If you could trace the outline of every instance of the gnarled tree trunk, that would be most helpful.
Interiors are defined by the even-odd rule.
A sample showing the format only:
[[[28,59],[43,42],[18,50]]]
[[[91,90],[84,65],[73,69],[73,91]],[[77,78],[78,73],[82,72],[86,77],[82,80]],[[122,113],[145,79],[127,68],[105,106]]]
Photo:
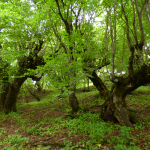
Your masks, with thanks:
[[[118,81],[115,86],[114,90],[111,94],[111,98],[110,96],[107,101],[103,104],[102,109],[101,115],[104,120],[106,120],[113,121],[118,120],[121,125],[130,126],[128,127],[133,127],[133,123],[135,123],[138,121],[135,115],[130,112],[127,107],[125,100],[126,95],[133,91],[139,87],[146,84],[146,83],[150,83],[150,66],[144,65],[138,70],[133,72],[132,77],[132,79],[129,74],[129,76],[125,78],[122,77],[118,78]]]
[[[2,80],[1,81],[0,85],[1,83],[0,92],[0,113],[4,108],[5,101],[9,88],[9,86],[8,79],[5,78]]]
[[[0,81],[1,86],[0,101],[0,110],[5,112],[5,114],[7,114],[12,111],[16,112],[17,111],[16,106],[16,102],[17,96],[19,92],[21,86],[28,77],[32,78],[34,80],[38,81],[40,80],[42,76],[41,77],[37,77],[33,75],[28,74],[30,75],[23,76],[25,75],[23,74],[28,72],[28,69],[37,69],[37,66],[44,65],[46,65],[45,64],[43,56],[38,56],[38,53],[41,51],[44,41],[40,39],[39,40],[38,44],[35,44],[35,42],[32,43],[32,47],[27,47],[28,44],[23,45],[23,47],[24,48],[20,47],[22,49],[28,49],[30,52],[30,54],[19,59],[18,60],[18,66],[19,68],[17,72],[14,72],[13,76],[17,76],[18,77],[14,79],[13,83],[9,83],[9,77],[7,73],[8,65],[6,61],[5,64],[2,60],[2,58],[0,58],[0,77],[1,83]],[[7,84],[5,83],[6,81],[7,83]],[[2,85],[4,84],[5,86]]]
[[[8,79],[9,81],[8,75],[5,69],[7,68],[8,64],[6,64],[4,65],[1,59],[0,66],[1,64],[0,68],[1,66],[0,73],[0,112],[3,110],[6,97],[7,94],[9,89],[9,82]]]
[[[4,107],[3,112],[4,110],[5,114],[7,114],[12,111],[15,112],[17,111],[16,106],[16,102],[17,96],[19,92],[21,86],[27,78],[28,77],[23,77],[21,78],[16,78],[12,84],[9,84],[8,90],[6,94],[5,92],[5,99],[3,99],[4,103]]]
[[[115,122],[117,121],[122,125],[133,127],[133,124],[131,123],[135,123],[137,121],[136,116],[134,116],[128,109],[125,100],[126,95],[132,91],[139,87],[139,85],[136,85],[137,79],[135,79],[135,85],[130,86],[131,82],[131,80],[130,76],[126,78],[121,77],[117,80],[119,81],[113,85],[111,91],[109,91],[103,82],[97,75],[95,71],[93,71],[91,75],[87,77],[93,82],[93,83],[100,93],[101,98],[105,100],[105,103],[102,105],[101,116],[105,121],[111,121]],[[137,77],[138,72],[133,75],[133,76]],[[84,71],[85,71],[87,72],[88,71],[84,69]]]
[[[115,88],[113,93],[111,93],[111,96],[103,105],[101,114],[103,119],[106,121],[111,121],[115,122],[118,121],[121,125],[130,126],[128,127],[133,127],[133,123],[132,125],[133,122],[134,124],[136,119],[133,118],[130,113],[127,107],[127,105],[125,101],[126,93],[127,95],[125,88],[122,86],[116,86],[116,88]]]
[[[96,70],[100,69],[108,65],[109,64],[111,63],[109,61],[108,63],[104,57],[103,62],[104,63],[98,66],[95,66],[94,61],[89,58],[87,57],[89,56],[85,56],[85,58],[83,60],[85,67],[84,65],[83,70],[86,74],[88,79],[90,79],[93,83],[95,87],[96,87],[100,94],[100,97],[105,100],[106,100],[109,95],[109,91],[99,76],[97,75]],[[93,71],[90,70],[92,69]]]
[[[10,83],[9,81],[9,77],[7,73],[8,72],[4,70],[6,69],[2,69],[3,70],[0,70],[1,87],[0,100],[0,111],[4,111],[6,115],[7,114],[11,112],[11,111],[15,112],[17,111],[16,106],[17,94],[18,96],[19,91],[21,86],[28,77],[29,77],[38,81],[39,79],[40,81],[41,77],[38,77],[30,75],[22,77],[15,78],[13,82],[14,83]],[[17,76],[21,76],[26,72],[28,68],[36,69],[36,66],[39,65],[45,64],[43,58],[37,57],[35,58],[38,58],[34,60],[34,62],[33,63],[33,59],[29,57],[23,57],[25,58],[21,60],[26,62],[27,63],[22,63],[22,65],[19,65],[19,69],[17,73],[18,73]],[[6,67],[3,68],[7,68],[8,64]]]

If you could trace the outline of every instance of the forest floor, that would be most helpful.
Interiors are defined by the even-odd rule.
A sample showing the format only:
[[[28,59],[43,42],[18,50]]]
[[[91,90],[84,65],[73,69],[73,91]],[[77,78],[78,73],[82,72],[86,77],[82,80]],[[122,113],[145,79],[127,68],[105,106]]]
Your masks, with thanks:
[[[71,109],[68,103],[68,97],[63,97],[55,96],[56,93],[51,91],[39,92],[38,94],[42,101],[38,102],[31,96],[25,97],[28,99],[28,103],[24,103],[21,96],[19,94],[17,107],[18,111],[15,113],[11,113],[8,115],[0,114],[0,150],[67,150],[80,150],[84,149],[89,150],[150,150],[150,86],[145,86],[137,89],[131,94],[127,96],[127,103],[129,108],[133,110],[136,114],[140,122],[134,125],[134,128],[131,128],[119,125],[119,123],[105,122],[99,118],[100,109],[100,105],[104,102],[99,97],[98,91],[94,87],[90,87],[90,92],[84,92],[83,89],[77,89],[77,95],[81,108],[89,108],[89,111],[85,112],[79,112],[76,118],[71,118],[68,114]]]

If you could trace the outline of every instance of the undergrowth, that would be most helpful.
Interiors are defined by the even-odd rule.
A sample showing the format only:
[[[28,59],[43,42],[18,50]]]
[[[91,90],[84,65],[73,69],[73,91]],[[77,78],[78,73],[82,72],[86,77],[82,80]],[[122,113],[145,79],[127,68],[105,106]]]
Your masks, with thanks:
[[[0,148],[4,150],[13,150],[36,149],[40,150],[45,149],[78,150],[86,149],[87,150],[94,150],[103,149],[107,150],[111,149],[118,150],[141,150],[141,146],[144,145],[144,149],[150,149],[150,138],[148,130],[147,130],[150,126],[150,115],[141,115],[142,120],[137,124],[134,125],[134,128],[131,128],[110,122],[105,122],[99,118],[99,113],[83,112],[78,112],[75,119],[65,117],[67,113],[71,110],[68,105],[68,97],[60,99],[57,97],[54,101],[47,96],[39,102],[25,103],[17,103],[18,110],[19,111],[15,113],[13,112],[8,115],[0,114]],[[134,107],[141,106],[143,111],[145,108],[149,108],[150,104],[150,98],[146,95],[149,91],[150,87],[143,87],[139,88],[127,97],[127,101]],[[81,99],[81,107],[87,106],[92,106],[96,104],[101,104],[104,102],[99,98],[95,98],[94,100],[90,100],[99,92],[97,91],[90,91],[92,92],[78,93],[77,95],[78,99]],[[32,143],[31,137],[33,137],[37,140],[37,144]],[[55,142],[51,143],[51,139],[55,139]],[[11,135],[9,129],[13,128]],[[8,122],[13,122],[10,127]],[[144,93],[141,97],[140,93]],[[136,111],[139,113],[136,113],[140,115],[140,112]],[[141,139],[142,143],[139,143]],[[45,142],[49,140],[49,142]]]

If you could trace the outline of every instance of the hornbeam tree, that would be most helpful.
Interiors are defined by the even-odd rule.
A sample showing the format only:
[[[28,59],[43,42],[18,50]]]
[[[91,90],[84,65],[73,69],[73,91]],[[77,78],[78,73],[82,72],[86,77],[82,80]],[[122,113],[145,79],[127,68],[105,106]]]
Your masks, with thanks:
[[[18,62],[18,69],[12,72],[14,73],[12,73],[14,80],[13,78],[11,82],[10,79],[12,78],[8,73],[10,69],[14,69],[10,64],[6,63],[1,60],[1,68],[0,73],[1,84],[0,103],[0,111],[4,111],[6,115],[7,114],[12,111],[16,112],[17,111],[16,106],[16,102],[17,96],[19,92],[20,88],[24,82],[28,77],[34,79],[32,80],[38,81],[40,80],[42,76],[38,76],[30,74],[31,73],[27,70],[30,69],[37,69],[37,66],[44,65],[45,63],[43,57],[36,55],[37,56],[33,56],[34,52],[38,53],[41,50],[42,46],[43,45],[39,45],[38,48],[40,49],[37,49],[37,46],[33,51],[33,53],[30,53],[29,56],[22,57],[21,59],[17,60]],[[24,75],[25,74],[27,75]]]
[[[121,125],[125,125],[133,128],[133,123],[138,122],[135,116],[128,108],[125,99],[130,92],[147,83],[150,83],[150,66],[147,57],[147,53],[145,53],[145,46],[147,48],[149,40],[148,34],[150,30],[147,26],[148,26],[149,22],[149,18],[146,10],[150,6],[147,0],[142,1],[134,0],[136,1],[131,0],[127,2],[123,3],[118,2],[116,0],[109,2],[103,2],[103,6],[104,6],[107,13],[105,21],[106,28],[104,36],[103,45],[106,49],[104,50],[111,52],[111,61],[108,60],[109,57],[105,57],[107,61],[103,61],[101,68],[111,63],[110,80],[113,83],[112,90],[108,92],[108,91],[101,79],[96,74],[95,66],[89,66],[94,69],[91,73],[92,76],[89,77],[93,83],[105,98],[105,102],[102,107],[101,113],[101,117],[105,120],[114,121],[118,120]],[[114,72],[120,67],[125,69],[127,74],[120,76],[116,76]],[[123,50],[121,54],[121,47],[120,43],[116,41],[124,41],[122,45]],[[119,32],[120,29],[125,35],[121,35]],[[124,45],[129,45],[125,49]],[[121,59],[126,56],[127,58]],[[120,61],[120,64],[116,63]]]
[[[0,86],[0,111],[4,111],[6,115],[7,114],[12,111],[17,111],[16,106],[16,99],[21,86],[28,77],[32,79],[38,81],[42,77],[38,74],[34,74],[30,73],[29,69],[33,69],[33,70],[37,69],[37,66],[43,65],[45,64],[44,59],[42,55],[39,55],[39,53],[42,49],[44,44],[44,38],[40,36],[41,34],[37,30],[39,25],[36,26],[37,29],[34,28],[29,21],[29,15],[33,14],[33,13],[30,9],[28,3],[24,2],[24,3],[17,1],[13,1],[11,2],[5,3],[1,3],[3,9],[1,26],[3,26],[3,31],[1,31],[1,38],[0,42],[1,46],[0,57],[0,81],[1,79]],[[24,10],[20,6],[22,5],[27,8],[31,11],[26,12],[25,13],[26,9]],[[30,32],[31,27],[32,28],[32,32]],[[15,12],[12,10],[16,10]],[[20,13],[20,9],[22,10]]]
[[[63,1],[55,0],[54,2],[48,1],[46,3],[47,9],[46,9],[49,16],[49,18],[51,22],[50,24],[53,30],[53,32],[55,36],[62,46],[63,52],[63,57],[64,55],[67,59],[68,64],[67,69],[68,67],[68,73],[64,73],[68,75],[69,84],[68,88],[69,92],[69,103],[72,109],[72,112],[76,112],[81,109],[80,108],[79,103],[75,94],[76,89],[77,77],[80,78],[78,75],[79,69],[78,62],[80,62],[81,54],[81,53],[85,52],[83,51],[85,43],[86,37],[87,36],[83,33],[86,32],[91,32],[89,26],[88,27],[89,22],[93,22],[94,18],[95,6],[97,6],[98,3],[99,5],[99,1],[92,2],[88,1],[74,1],[76,0]]]

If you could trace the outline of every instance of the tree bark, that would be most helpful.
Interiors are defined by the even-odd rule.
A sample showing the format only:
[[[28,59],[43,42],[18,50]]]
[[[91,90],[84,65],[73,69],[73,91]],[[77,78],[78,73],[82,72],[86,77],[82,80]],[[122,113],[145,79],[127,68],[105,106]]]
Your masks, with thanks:
[[[108,100],[103,104],[103,108],[101,113],[102,117],[105,121],[111,121],[115,122],[117,121],[122,125],[130,127],[133,127],[134,119],[132,121],[132,116],[131,118],[130,113],[128,109],[127,108],[127,104],[126,106],[124,91],[123,87],[117,86],[109,99],[110,100]]]
[[[2,80],[1,84],[1,88],[0,91],[1,89],[0,94],[0,113],[4,108],[5,101],[9,88],[8,78],[7,80],[6,78]]]
[[[19,78],[15,79],[13,83],[11,84],[9,84],[8,90],[4,97],[6,98],[4,100],[3,98],[4,104],[4,110],[3,110],[5,113],[6,114],[10,113],[11,111],[15,112],[17,111],[16,106],[16,102],[17,96],[19,92],[21,86],[27,78],[28,77],[21,77],[23,78]]]
[[[78,111],[80,108],[79,103],[76,96],[75,97],[75,93],[71,93],[69,96],[69,103],[72,109],[72,112],[78,112]]]
[[[98,90],[100,93],[100,97],[103,99],[107,99],[107,97],[109,94],[109,92],[107,88],[104,84],[103,82],[98,76],[95,71],[93,71],[92,76],[93,77],[89,76],[87,77],[92,81],[94,85]]]
[[[70,86],[69,84],[69,92],[70,90],[71,94],[69,94],[69,102],[70,106],[72,109],[72,113],[77,112],[78,112],[80,108],[79,103],[76,96],[75,97],[76,86],[76,82],[75,77],[76,79],[76,74],[75,69],[74,71],[72,67],[70,67],[70,79],[74,80],[74,82],[71,82]]]
[[[4,65],[2,61],[0,64],[2,68],[0,70],[0,113],[4,108],[4,107],[6,96],[8,92],[9,88],[9,80],[8,82],[9,78],[8,80],[8,75],[5,69],[7,68],[8,64],[6,64]]]
[[[125,101],[126,95],[133,91],[139,87],[146,84],[146,83],[150,83],[150,64],[149,66],[145,65],[146,66],[142,66],[139,70],[133,72],[132,79],[132,81],[129,74],[128,77],[125,78],[121,77],[118,78],[118,83],[115,83],[115,87],[111,94],[111,95],[103,105],[102,107],[101,116],[105,121],[117,121],[122,125],[133,127],[133,123],[135,123],[138,121],[135,115],[133,114],[128,110],[127,105]]]

